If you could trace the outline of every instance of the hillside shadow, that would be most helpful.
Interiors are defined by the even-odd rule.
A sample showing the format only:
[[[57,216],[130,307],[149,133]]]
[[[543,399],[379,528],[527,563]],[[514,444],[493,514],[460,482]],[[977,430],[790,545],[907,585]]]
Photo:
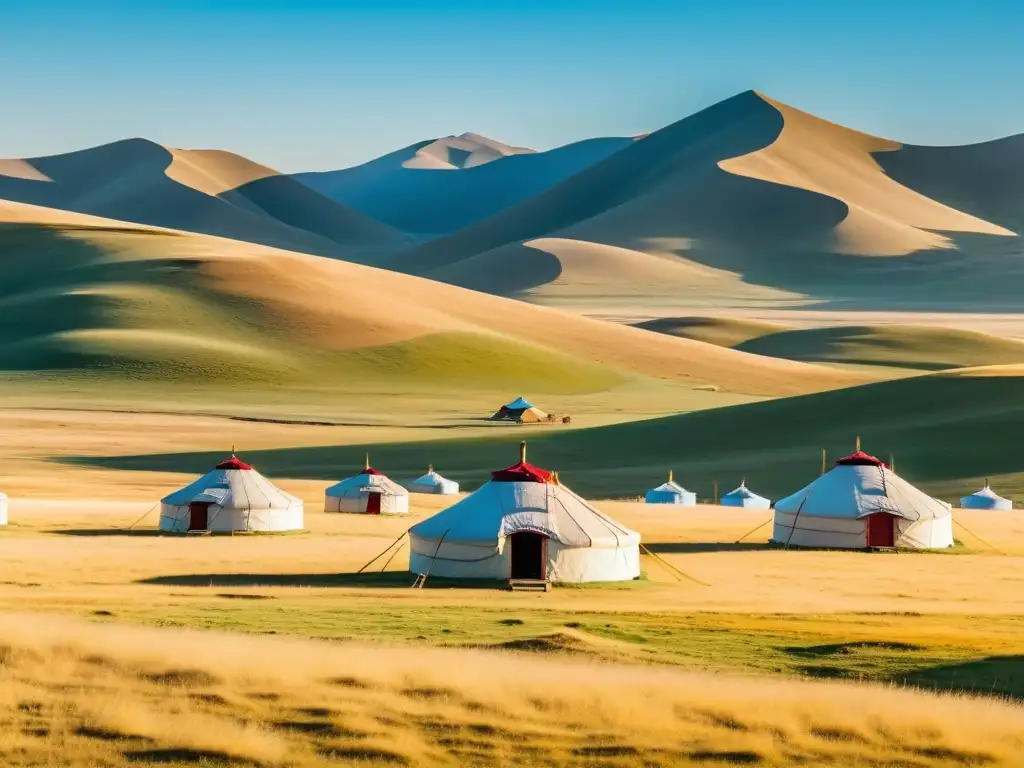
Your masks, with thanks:
[[[923,688],[941,691],[961,692],[971,694],[1005,696],[1020,700],[1024,698],[1024,655],[992,656],[978,660],[934,667],[895,677],[894,681]]]
[[[283,587],[338,588],[344,587],[390,589],[397,588],[410,588],[416,580],[416,575],[410,572],[378,572],[319,574],[266,574],[244,573],[222,574],[185,574],[158,576],[139,580],[134,583],[152,585],[188,587]],[[422,588],[429,589],[458,588],[481,589],[507,589],[507,583],[503,581],[456,579],[430,576]]]

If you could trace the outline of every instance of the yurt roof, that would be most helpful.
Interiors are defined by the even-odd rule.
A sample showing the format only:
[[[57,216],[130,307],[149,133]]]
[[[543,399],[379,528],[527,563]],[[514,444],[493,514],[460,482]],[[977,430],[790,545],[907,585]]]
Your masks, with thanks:
[[[407,493],[406,489],[386,476],[381,472],[372,468],[368,468],[359,474],[346,478],[331,486],[325,492],[330,495],[337,495],[341,493],[357,493],[362,490],[371,490],[388,494],[403,495]]]
[[[194,502],[207,502],[221,506],[254,509],[280,509],[300,501],[298,498],[280,489],[250,466],[236,457],[232,456],[195,481],[163,498],[162,503],[176,506],[185,505]]]
[[[423,485],[440,485],[448,480],[438,473],[431,466],[426,473],[413,481],[414,484]]]
[[[950,514],[950,505],[929,496],[889,469],[885,463],[876,460],[877,464],[862,461],[851,463],[837,463],[832,469],[792,495],[775,503],[776,510],[780,512],[821,517],[858,518],[878,513],[886,513],[909,520],[933,519]]]
[[[500,538],[519,532],[536,532],[570,547],[618,547],[639,541],[639,535],[604,515],[568,488],[558,482],[557,474],[526,463],[524,442],[519,463],[492,473],[492,480],[462,500],[411,528],[409,532],[424,539],[439,540],[443,536],[445,541],[479,545],[496,545]]]
[[[837,466],[872,466],[889,467],[886,463],[875,457],[857,449],[854,453],[839,459],[835,464]]]
[[[242,461],[236,456],[233,453],[230,458],[216,465],[215,469],[222,470],[253,470],[252,466]]]
[[[722,498],[729,497],[755,498],[762,499],[764,498],[753,492],[745,484],[744,480],[739,487],[728,493]]]
[[[990,486],[986,484],[983,488],[962,498],[980,497],[1003,501],[1007,500],[992,490]]]
[[[529,463],[524,460],[503,469],[492,472],[492,481],[503,482],[517,482],[550,483],[553,477],[553,473]]]
[[[688,491],[677,483],[670,480],[655,488],[651,489],[653,491],[662,492],[680,493],[678,494],[688,493]]]
[[[535,407],[531,403],[521,396],[504,406],[504,407],[511,410],[528,409]]]

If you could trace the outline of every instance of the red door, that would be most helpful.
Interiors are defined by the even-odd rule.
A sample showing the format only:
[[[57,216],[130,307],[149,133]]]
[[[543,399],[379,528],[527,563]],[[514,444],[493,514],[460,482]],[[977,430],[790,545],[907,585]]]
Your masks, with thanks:
[[[381,494],[372,492],[368,494],[367,503],[367,514],[379,515],[381,512]]]
[[[867,547],[895,547],[895,529],[896,517],[887,513],[876,513],[866,517],[867,527]]]
[[[189,506],[189,530],[206,530],[208,527],[208,509],[210,505],[208,502],[192,502]]]

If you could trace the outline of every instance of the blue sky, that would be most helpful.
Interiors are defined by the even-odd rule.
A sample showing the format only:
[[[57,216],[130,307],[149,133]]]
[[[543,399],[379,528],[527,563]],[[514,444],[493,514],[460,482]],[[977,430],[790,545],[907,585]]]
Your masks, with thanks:
[[[246,0],[108,1],[0,0],[0,158],[67,151],[130,136],[142,136],[174,146],[230,149],[285,171],[343,168],[424,138],[472,130],[511,143],[543,149],[595,135],[628,135],[655,129],[749,87],[849,126],[915,143],[966,143],[1024,131],[1024,2],[722,0],[703,2],[684,0]]]

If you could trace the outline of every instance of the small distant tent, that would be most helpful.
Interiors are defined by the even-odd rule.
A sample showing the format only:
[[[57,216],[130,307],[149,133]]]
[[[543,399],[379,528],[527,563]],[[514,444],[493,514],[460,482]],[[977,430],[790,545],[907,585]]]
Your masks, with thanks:
[[[545,421],[549,418],[547,414],[534,406],[522,397],[519,397],[513,401],[501,407],[491,418],[492,420],[511,421],[518,423],[535,423]]]
[[[696,497],[695,493],[688,491],[673,480],[673,473],[670,469],[667,482],[646,492],[645,503],[650,504],[663,504],[687,506],[696,506]]]
[[[983,509],[990,510],[1009,511],[1013,509],[1012,501],[1000,496],[991,489],[987,479],[985,486],[980,490],[972,494],[961,498],[961,507],[964,509]]]
[[[802,546],[845,548],[855,549],[872,547],[945,548],[953,545],[951,508],[949,504],[928,496],[891,470],[887,464],[857,448],[856,452],[837,461],[833,468],[796,493],[775,503],[773,540],[780,543]]]
[[[524,442],[518,464],[492,472],[491,480],[462,500],[410,529],[410,572],[456,578],[506,580],[542,580],[556,582],[602,582],[638,579],[640,536],[606,516],[558,481],[557,474],[526,463]]]
[[[745,486],[745,478],[739,487],[728,493],[722,496],[719,503],[723,506],[748,508],[755,509],[769,509],[771,506],[771,501],[753,492]]]
[[[427,473],[407,485],[407,490],[411,493],[429,494],[452,495],[459,493],[459,484],[438,474],[431,464],[428,468]]]
[[[371,467],[367,456],[365,469],[359,474],[345,479],[325,490],[325,513],[388,514],[407,514],[409,510],[409,502],[408,491],[379,471]]]
[[[233,455],[196,481],[162,499],[159,530],[170,532],[206,531],[219,532],[242,531],[286,531],[303,529],[303,502],[298,498],[281,490],[249,465]]]
[[[0,491],[0,526],[8,525],[8,497]]]

